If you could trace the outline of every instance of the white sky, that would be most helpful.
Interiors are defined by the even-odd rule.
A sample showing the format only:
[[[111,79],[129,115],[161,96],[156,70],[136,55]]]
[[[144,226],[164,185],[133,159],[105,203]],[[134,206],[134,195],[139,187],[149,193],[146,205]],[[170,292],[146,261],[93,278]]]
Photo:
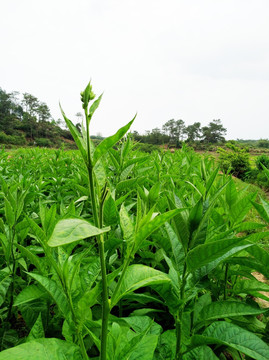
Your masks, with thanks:
[[[103,100],[92,122],[92,133],[101,132],[103,136],[108,136],[127,123],[137,111],[138,115],[132,129],[141,132],[161,126],[170,119],[183,119],[187,125],[199,121],[204,126],[214,119],[220,119],[228,130],[227,138],[259,139],[269,137],[269,0],[75,0],[0,0],[0,87],[7,91],[29,92],[48,104],[55,119],[61,117],[58,104],[59,100],[70,119],[76,121],[75,113],[81,111],[80,92],[91,78],[94,92],[98,94],[104,92]]]

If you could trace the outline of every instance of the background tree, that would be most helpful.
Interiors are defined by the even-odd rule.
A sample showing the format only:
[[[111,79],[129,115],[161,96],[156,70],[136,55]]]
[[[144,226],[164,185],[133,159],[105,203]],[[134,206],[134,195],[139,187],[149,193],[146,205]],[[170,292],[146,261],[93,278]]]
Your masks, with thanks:
[[[201,127],[201,123],[199,122],[195,122],[195,123],[186,127],[185,126],[184,132],[187,136],[187,142],[194,142],[195,140],[199,140],[201,137],[201,131],[202,131]]]
[[[163,132],[169,136],[171,141],[170,142],[178,143],[180,141],[178,140],[183,140],[185,125],[183,120],[179,120],[175,121],[174,119],[171,119],[163,125]]]
[[[216,120],[213,120],[213,121],[209,123],[209,125],[202,128],[202,133],[203,141],[207,143],[216,143],[220,142],[225,141],[224,135],[227,133],[227,129],[223,127],[223,126],[220,119]]]
[[[38,117],[39,122],[49,121],[51,119],[51,115],[50,110],[46,103],[42,102],[40,102],[36,110]]]

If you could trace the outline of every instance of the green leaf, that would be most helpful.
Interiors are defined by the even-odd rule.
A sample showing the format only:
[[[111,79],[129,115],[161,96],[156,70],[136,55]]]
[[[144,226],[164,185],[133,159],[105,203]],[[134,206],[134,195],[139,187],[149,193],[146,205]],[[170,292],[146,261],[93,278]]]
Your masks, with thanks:
[[[98,108],[101,101],[102,97],[103,94],[101,94],[98,98],[98,99],[94,101],[92,105],[91,104],[89,112],[90,118],[92,117],[94,113],[97,109]]]
[[[79,347],[77,345],[61,340],[53,338],[47,339],[40,339],[31,341],[17,346],[1,352],[0,355],[0,360],[64,360],[82,360]]]
[[[45,334],[42,321],[41,313],[40,313],[37,319],[28,336],[27,339],[28,342],[32,340],[37,339],[44,338],[45,336]]]
[[[235,229],[238,233],[241,232],[253,230],[264,228],[266,225],[254,222],[245,222],[238,224],[235,228]]]
[[[139,249],[141,244],[149,235],[155,231],[161,226],[163,225],[177,215],[182,211],[185,209],[175,209],[167,212],[163,214],[157,216],[152,220],[144,225],[140,228],[135,236],[135,252]]]
[[[246,196],[241,199],[235,204],[232,206],[230,211],[231,217],[234,223],[236,224],[241,222],[252,207],[252,202],[255,198],[256,197],[256,193],[250,193],[250,194]]]
[[[269,284],[264,283],[254,279],[248,280],[250,279],[245,279],[241,281],[238,281],[234,286],[232,290],[234,293],[239,294],[243,293],[246,294],[251,294],[252,292],[263,291],[269,292]]]
[[[186,259],[189,271],[193,272],[194,271],[214,261],[218,260],[219,262],[242,250],[252,246],[252,244],[243,244],[243,240],[240,241],[238,238],[234,238],[230,239],[220,240],[217,241],[200,245],[197,246],[189,252]],[[214,265],[217,266],[217,263]]]
[[[25,287],[17,296],[14,302],[14,306],[19,306],[23,304],[27,303],[45,296],[46,294],[46,292],[42,291],[38,286],[34,285],[30,285],[26,287]]]
[[[5,214],[7,222],[10,228],[15,224],[15,215],[14,210],[9,201],[5,196],[4,198],[5,210]]]
[[[156,354],[156,360],[170,360],[175,359],[176,343],[176,337],[175,330],[168,330],[161,334],[159,342],[159,346],[157,348],[155,352]],[[155,360],[155,356],[153,359]]]
[[[208,194],[217,176],[219,172],[219,168],[217,167],[212,173],[209,178],[206,182],[206,194]]]
[[[159,284],[167,283],[171,282],[170,278],[164,273],[144,265],[132,265],[128,267],[128,268],[125,274],[121,285],[115,297],[112,294],[111,303],[111,308],[116,305],[121,298],[130,293],[142,287]]]
[[[216,319],[230,317],[249,315],[258,315],[265,312],[267,310],[262,310],[258,308],[254,307],[242,302],[234,301],[218,301],[207,305],[202,309],[199,315],[201,321],[211,320]]]
[[[134,232],[134,227],[131,219],[123,203],[120,210],[120,224],[123,234],[124,239],[126,240],[130,239]]]
[[[12,281],[12,279],[10,275],[3,272],[1,272],[0,279],[0,307],[4,302],[5,298],[9,287]]]
[[[226,202],[230,209],[237,201],[237,192],[236,187],[234,182],[231,177],[229,182],[226,188]]]
[[[262,218],[268,223],[269,223],[269,203],[265,201],[260,197],[261,204],[257,203],[256,203],[252,201],[252,203]]]
[[[24,257],[29,259],[32,265],[33,264],[39,271],[39,272],[43,274],[45,271],[43,264],[41,262],[39,257],[32,253],[29,249],[24,247],[21,245],[17,244],[17,246],[20,251],[23,255]]]
[[[69,311],[69,307],[67,299],[63,291],[59,285],[53,280],[35,273],[26,273],[38,282],[49,294],[53,299],[65,317],[68,315]]]
[[[86,221],[81,219],[64,219],[59,221],[56,225],[50,238],[48,241],[48,245],[52,247],[62,246],[70,243],[90,237],[96,236],[106,232],[111,229],[108,227],[101,229],[97,228]]]
[[[169,223],[165,223],[165,225],[168,237],[170,241],[171,246],[176,266],[176,270],[179,271],[181,268],[182,270],[184,255],[184,253],[182,245],[172,227]]]
[[[183,360],[219,360],[219,358],[217,357],[209,346],[204,345],[202,346],[196,347],[196,348],[188,352],[183,356]]]
[[[112,225],[117,223],[119,218],[119,215],[115,201],[112,197],[113,196],[108,196],[106,200],[105,201],[103,210],[104,220],[104,224],[107,225]]]
[[[158,336],[153,334],[149,334],[143,335],[141,334],[130,340],[122,350],[117,358],[117,360],[148,360],[153,358],[153,355],[158,342]]]
[[[104,139],[96,148],[93,157],[93,166],[95,165],[100,158],[108,152],[110,148],[111,148],[124,136],[131,126],[136,116],[129,122],[129,123],[121,128],[113,135]]]
[[[78,130],[74,124],[73,125],[72,121],[67,118],[61,106],[60,104],[60,106],[61,112],[68,127],[76,144],[78,147],[83,158],[85,163],[87,164],[88,160],[87,158],[86,143],[82,137],[81,136]]]
[[[216,343],[220,342],[241,352],[257,360],[268,360],[269,346],[264,342],[257,336],[250,332],[231,323],[220,321],[212,324],[204,331],[203,335],[212,339],[216,339]],[[209,343],[215,343],[214,340]]]

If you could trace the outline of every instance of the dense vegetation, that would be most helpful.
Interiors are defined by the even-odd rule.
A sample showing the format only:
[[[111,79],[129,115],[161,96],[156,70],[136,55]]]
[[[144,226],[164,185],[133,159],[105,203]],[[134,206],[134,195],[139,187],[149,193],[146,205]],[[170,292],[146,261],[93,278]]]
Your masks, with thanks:
[[[34,145],[42,147],[59,147],[63,144],[71,148],[74,143],[72,137],[69,131],[61,128],[61,120],[54,121],[51,116],[49,108],[44,102],[40,102],[35,96],[27,93],[22,94],[22,96],[17,92],[8,93],[0,88],[0,144],[23,146],[28,145],[32,146]]]
[[[98,107],[101,97],[89,104],[94,98],[90,83],[82,94],[83,107],[86,118],[86,130],[79,131],[62,113],[80,151],[65,152],[61,150],[20,149],[10,154],[2,150],[0,156],[1,176],[0,262],[1,348],[0,359],[67,359],[162,360],[181,359],[185,360],[244,359],[269,360],[268,311],[260,307],[255,299],[269,300],[262,291],[269,291],[269,285],[254,278],[254,270],[268,278],[269,254],[267,250],[268,239],[269,203],[245,188],[239,190],[231,177],[220,173],[212,158],[202,158],[186,146],[172,154],[168,152],[145,154],[135,150],[130,136],[124,137],[133,120],[112,136],[105,139],[95,148],[90,138],[89,126],[94,112]],[[248,217],[250,210],[260,216],[257,222]]]

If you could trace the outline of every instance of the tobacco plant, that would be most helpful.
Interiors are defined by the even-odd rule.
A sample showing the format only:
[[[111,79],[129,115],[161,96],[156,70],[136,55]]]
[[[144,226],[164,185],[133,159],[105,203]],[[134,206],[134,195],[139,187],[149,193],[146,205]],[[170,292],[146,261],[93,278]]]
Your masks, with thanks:
[[[81,95],[85,121],[81,134],[62,111],[80,153],[40,149],[19,150],[10,157],[3,150],[0,155],[0,165],[2,170],[0,239],[1,243],[0,298],[2,305],[0,314],[1,328],[0,333],[2,348],[0,359],[36,359],[40,358],[59,359],[159,360],[184,359],[269,359],[267,310],[260,307],[254,299],[269,300],[263,291],[269,291],[269,286],[254,277],[256,271],[268,278],[269,254],[261,242],[269,236],[264,222],[268,221],[268,203],[246,189],[238,191],[232,178],[221,174],[210,157],[201,157],[186,146],[173,154],[163,151],[147,155],[138,151],[131,138],[127,133],[134,119],[95,147],[90,139],[90,124],[102,98],[96,98],[89,83]],[[248,215],[254,207],[265,221],[248,220]],[[19,320],[24,334],[18,335],[15,329]]]

